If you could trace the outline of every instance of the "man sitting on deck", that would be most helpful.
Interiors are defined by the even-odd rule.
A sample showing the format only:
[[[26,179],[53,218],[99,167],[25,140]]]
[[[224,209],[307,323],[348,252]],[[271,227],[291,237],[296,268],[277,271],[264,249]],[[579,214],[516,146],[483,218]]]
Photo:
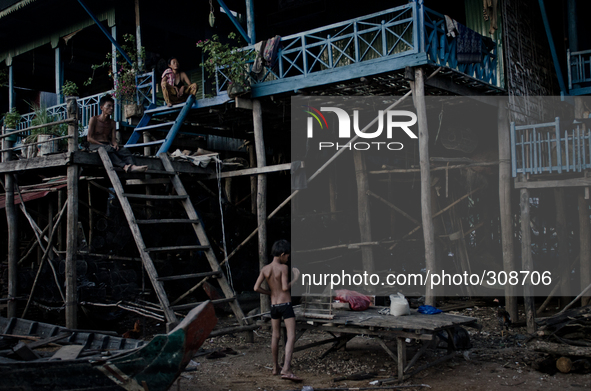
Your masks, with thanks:
[[[281,378],[293,381],[302,381],[291,370],[291,363],[295,340],[295,334],[296,320],[291,301],[290,287],[299,279],[300,273],[298,269],[293,268],[294,279],[288,283],[288,269],[287,264],[291,250],[290,243],[285,240],[279,240],[273,244],[272,249],[273,261],[262,268],[254,287],[254,291],[271,296],[272,349],[273,363],[273,375],[279,375],[278,349],[281,327],[281,319],[283,318],[287,333],[287,339],[285,349],[285,360],[283,368],[281,370]],[[266,280],[270,290],[265,289],[260,286]]]
[[[106,95],[100,99],[99,104],[101,110],[101,114],[90,119],[89,124],[87,139],[89,143],[89,149],[96,152],[100,147],[105,148],[114,166],[122,168],[126,171],[143,172],[147,171],[147,166],[138,166],[134,165],[133,159],[130,151],[123,147],[119,147],[116,140],[116,129],[115,122],[111,118],[114,108],[114,100],[110,96]]]

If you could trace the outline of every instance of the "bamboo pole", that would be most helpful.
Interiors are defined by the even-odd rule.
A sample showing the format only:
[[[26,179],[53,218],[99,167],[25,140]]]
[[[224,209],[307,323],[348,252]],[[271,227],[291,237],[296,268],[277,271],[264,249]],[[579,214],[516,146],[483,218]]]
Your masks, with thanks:
[[[67,167],[67,197],[68,201],[67,214],[67,229],[65,270],[66,296],[65,307],[66,327],[71,328],[77,328],[77,288],[76,263],[78,220],[78,196],[79,174],[77,165],[72,164]],[[68,152],[71,154],[78,150],[78,131],[77,124],[78,108],[76,99],[70,97],[67,101],[67,107],[68,117],[74,120],[68,124],[68,135],[72,137],[68,139]]]
[[[556,227],[558,250],[558,257],[560,274],[566,276],[570,275],[571,271],[568,267],[570,263],[568,260],[568,230],[566,220],[566,214],[565,195],[564,188],[555,188],[554,190],[556,210]],[[570,278],[563,280],[561,278],[561,306],[565,305],[572,299],[571,295]]]
[[[257,177],[253,176],[250,176],[250,180],[251,204],[251,212],[256,215],[257,207],[257,196],[256,198],[257,190]],[[249,159],[250,167],[256,167],[256,161],[255,148],[252,144],[248,144],[247,148],[249,155]]]
[[[392,209],[401,214],[409,220],[415,224],[420,225],[421,223],[396,206],[390,202],[386,200],[370,190],[369,191],[368,189],[367,194],[379,200]]]
[[[561,276],[561,280],[560,280],[556,282],[556,283],[554,287],[546,299],[540,307],[538,308],[537,313],[542,313],[546,308],[549,304],[551,300],[557,292],[559,289],[561,285],[561,281],[565,276]],[[576,264],[580,258],[580,256],[577,256],[573,262],[571,264],[570,268],[572,269]],[[570,277],[566,276],[566,278]]]
[[[580,255],[580,280],[581,286],[585,286],[591,284],[591,227],[589,217],[589,202],[584,197],[584,191],[579,191],[578,198],[579,219]],[[581,306],[585,306],[591,304],[591,296],[588,295],[581,298]]]
[[[445,166],[430,168],[430,172],[441,171],[447,171],[451,169],[460,169],[474,167],[490,166],[499,165],[499,161],[493,161],[489,162],[482,162],[478,163],[464,164],[449,166]],[[377,175],[378,174],[408,173],[416,173],[421,172],[421,168],[411,168],[409,169],[389,169],[385,170],[369,171],[369,174]]]

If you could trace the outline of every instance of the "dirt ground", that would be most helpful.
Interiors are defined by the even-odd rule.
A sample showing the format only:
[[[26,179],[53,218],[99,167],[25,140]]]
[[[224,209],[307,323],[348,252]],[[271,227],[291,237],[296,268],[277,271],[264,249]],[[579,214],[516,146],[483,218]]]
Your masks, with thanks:
[[[305,381],[301,383],[294,383],[271,374],[272,363],[270,346],[271,340],[271,330],[260,329],[255,332],[254,343],[247,343],[244,334],[229,335],[208,339],[202,348],[207,352],[232,347],[239,355],[229,355],[215,359],[207,359],[205,353],[195,358],[189,367],[194,366],[195,370],[181,374],[180,385],[176,383],[170,390],[199,391],[301,390],[305,386],[310,386],[314,389],[337,387],[341,389],[384,387],[370,385],[371,381],[388,379],[396,376],[396,364],[373,338],[363,336],[354,338],[344,349],[331,353],[323,359],[319,357],[332,345],[325,345],[294,353],[293,371]],[[413,390],[425,390],[430,389],[459,391],[464,390],[578,390],[591,389],[591,374],[558,374],[551,376],[534,370],[531,366],[533,361],[545,356],[528,348],[523,342],[527,339],[525,328],[514,328],[502,339],[496,316],[496,307],[475,307],[449,313],[476,317],[483,326],[482,330],[468,329],[473,347],[457,358],[444,362],[422,371],[399,385],[420,385],[404,389]],[[435,350],[428,350],[415,366],[417,368],[446,354],[445,347]],[[295,346],[324,339],[328,335],[318,331],[305,333]],[[374,378],[358,381],[336,381],[332,379],[353,374],[374,372]],[[418,346],[412,341],[408,344],[407,357],[409,361]],[[395,342],[389,342],[388,346],[395,352]],[[232,320],[220,319],[222,323]]]

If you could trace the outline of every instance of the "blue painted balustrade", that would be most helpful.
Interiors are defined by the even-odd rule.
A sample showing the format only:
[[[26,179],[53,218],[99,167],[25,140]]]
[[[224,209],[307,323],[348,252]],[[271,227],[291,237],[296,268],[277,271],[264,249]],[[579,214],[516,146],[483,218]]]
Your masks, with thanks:
[[[421,2],[411,3],[347,21],[284,37],[281,40],[282,46],[278,53],[276,63],[271,67],[266,67],[262,76],[257,79],[251,77],[252,97],[263,96],[326,84],[403,69],[407,66],[416,66],[430,63],[450,68],[493,86],[497,86],[497,58],[496,47],[491,51],[483,50],[482,62],[470,64],[458,64],[456,57],[456,39],[446,36],[445,16],[423,7]],[[216,75],[216,92],[219,94],[226,90],[230,81],[223,68],[218,68]],[[254,51],[253,45],[241,49],[250,52]]]
[[[572,52],[568,51],[567,55],[568,67],[569,88],[571,95],[578,95],[591,94],[591,50]]]
[[[587,169],[591,169],[591,130],[585,130],[581,124],[572,125],[570,130],[561,129],[560,119],[557,117],[554,122],[520,126],[511,123],[511,150],[512,172],[513,178],[520,174],[538,174],[572,172],[581,172]]]

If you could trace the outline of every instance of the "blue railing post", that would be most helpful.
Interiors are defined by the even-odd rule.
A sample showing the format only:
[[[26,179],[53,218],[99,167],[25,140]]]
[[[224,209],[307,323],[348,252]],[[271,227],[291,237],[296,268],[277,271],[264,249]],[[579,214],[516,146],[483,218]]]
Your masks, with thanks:
[[[414,20],[417,20],[419,25],[418,47],[420,53],[424,52],[425,44],[426,44],[425,39],[425,15],[424,0],[416,0],[418,5],[416,9],[416,14],[418,17]]]
[[[195,95],[190,95],[187,100],[185,104],[167,135],[164,142],[161,146],[156,155],[157,156],[162,153],[166,153],[172,144],[187,114],[191,109],[195,101]]]
[[[560,122],[559,117],[555,117],[555,125],[556,143],[556,147],[557,151],[556,151],[558,170],[559,173],[562,173],[562,162],[561,143],[560,126]]]
[[[512,177],[516,177],[517,170],[516,163],[517,165],[516,158],[516,143],[517,143],[515,127],[515,122],[511,122],[510,128],[511,140],[511,153],[512,173]]]

